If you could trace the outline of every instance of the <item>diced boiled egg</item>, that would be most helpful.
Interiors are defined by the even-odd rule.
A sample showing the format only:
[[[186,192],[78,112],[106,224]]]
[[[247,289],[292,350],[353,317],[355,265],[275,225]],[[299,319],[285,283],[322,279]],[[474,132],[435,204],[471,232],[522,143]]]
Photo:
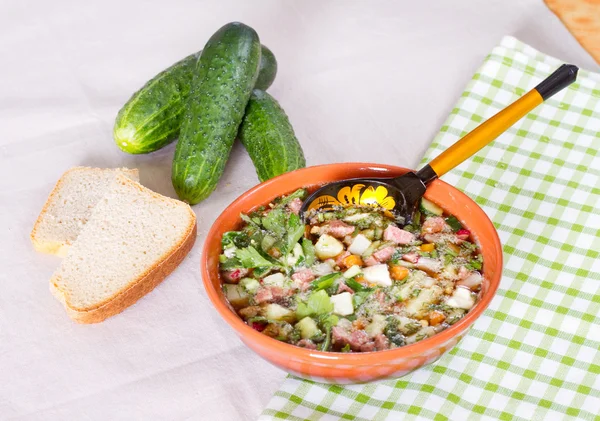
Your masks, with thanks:
[[[343,252],[344,248],[343,244],[335,238],[327,234],[320,236],[315,246],[315,252],[316,256],[323,260],[331,258],[336,256]]]
[[[358,255],[362,255],[369,247],[371,245],[371,241],[367,237],[362,234],[358,234],[354,239],[350,246],[349,245],[348,251],[352,254]]]
[[[327,263],[323,262],[324,263],[319,263],[315,265],[312,267],[313,273],[317,276],[321,276],[329,274],[333,272],[333,270],[331,266]]]
[[[270,275],[263,278],[263,284],[265,285],[272,286],[276,286],[283,287],[284,285],[285,279],[285,275],[281,273],[277,273]]]
[[[363,269],[363,276],[368,282],[376,284],[384,287],[392,285],[392,281],[389,272],[387,264],[379,264],[377,265],[370,266]]]
[[[464,286],[470,288],[474,288],[478,286],[482,283],[483,279],[482,275],[478,272],[474,272],[469,275],[469,276],[462,280],[458,282],[458,285]]]
[[[466,310],[470,310],[475,303],[475,299],[473,295],[469,289],[461,287],[457,287],[452,295],[446,302],[447,305],[454,308],[458,308]]]
[[[344,292],[339,294],[331,296],[330,300],[334,307],[333,312],[338,315],[342,316],[346,316],[354,313],[354,310],[352,296],[349,292]]]

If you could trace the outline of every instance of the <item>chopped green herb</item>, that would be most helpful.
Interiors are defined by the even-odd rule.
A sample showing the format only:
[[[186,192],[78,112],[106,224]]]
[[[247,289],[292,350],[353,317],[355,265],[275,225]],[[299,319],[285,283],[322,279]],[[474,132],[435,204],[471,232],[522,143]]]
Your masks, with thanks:
[[[469,253],[469,254],[474,252],[477,248],[477,245],[468,241],[464,241],[461,245],[461,247],[465,252]]]
[[[240,214],[240,218],[243,219],[241,220],[256,228],[260,228],[260,220],[258,223],[249,216],[245,214]]]
[[[261,244],[261,248],[264,252],[268,252],[275,244],[278,240],[276,238],[270,235],[265,235],[262,239]]]
[[[359,307],[365,302],[368,297],[372,292],[371,290],[366,290],[364,291],[357,292],[352,296],[353,302],[353,304],[355,308]]]
[[[315,249],[313,243],[308,239],[303,237],[302,242],[302,246],[303,252],[305,259],[305,264],[306,266],[310,266],[314,263],[316,258],[315,253]]]
[[[303,200],[306,196],[307,194],[307,190],[305,189],[299,189],[294,192],[282,198],[278,201],[277,200],[277,205],[281,206],[286,205],[294,199],[298,198]]]
[[[237,250],[236,255],[243,267],[247,268],[270,267],[278,266],[278,263],[266,258],[257,251],[253,246],[250,246],[245,248]]]
[[[441,303],[439,304],[431,304],[428,306],[429,310],[436,311],[444,312],[448,312],[452,310],[452,308],[445,304]]]
[[[252,275],[255,279],[260,279],[264,277],[271,271],[272,267],[258,267],[253,270]]]
[[[223,249],[234,247],[241,248],[247,247],[250,243],[250,239],[246,233],[242,231],[231,231],[224,233],[221,242]]]
[[[338,271],[337,272],[322,276],[311,283],[311,288],[315,291],[319,291],[328,288],[333,285],[336,279],[341,275]]]
[[[298,306],[296,311],[297,317],[300,320],[308,316],[325,314],[333,311],[333,305],[331,302],[329,297],[325,291],[321,290],[312,293],[309,297],[306,303],[302,302],[298,303]]]
[[[354,291],[357,292],[365,291],[369,291],[371,289],[367,287],[358,282],[353,278],[351,278],[345,280],[346,285]]]
[[[336,326],[339,321],[339,317],[333,314],[325,314],[323,315],[322,315],[317,318],[317,322],[322,329],[332,328],[330,327]]]
[[[444,255],[444,262],[446,266],[452,263],[454,259],[454,257],[453,255],[448,253]]]
[[[322,351],[329,351],[329,350],[331,346],[331,327],[327,327],[326,329],[325,338],[324,342],[321,345],[319,349]]]
[[[297,214],[290,214],[286,224],[287,237],[285,251],[289,252],[299,240],[303,237],[305,228]]]
[[[220,269],[222,270],[226,270],[240,268],[244,267],[239,260],[240,259],[234,258],[227,258],[224,262],[220,260]]]
[[[384,329],[384,335],[394,344],[398,346],[403,346],[405,343],[405,338],[398,329],[399,324],[398,319],[392,316],[387,319],[388,323]]]
[[[454,216],[450,216],[445,219],[446,223],[450,226],[453,231],[456,232],[462,229],[463,228],[462,225],[458,219]]]
[[[283,209],[279,208],[273,208],[266,216],[262,218],[262,224],[265,228],[273,233],[278,237],[283,237],[286,231],[286,213]]]
[[[458,253],[450,247],[445,247],[444,250],[445,253],[454,257],[458,256]]]

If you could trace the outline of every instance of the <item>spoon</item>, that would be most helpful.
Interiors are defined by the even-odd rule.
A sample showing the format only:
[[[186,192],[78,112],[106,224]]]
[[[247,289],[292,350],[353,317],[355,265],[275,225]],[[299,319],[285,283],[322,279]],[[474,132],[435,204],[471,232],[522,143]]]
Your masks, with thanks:
[[[410,223],[415,210],[429,183],[457,166],[496,138],[537,106],[575,81],[579,69],[574,65],[564,64],[533,89],[513,103],[477,127],[431,161],[417,172],[409,172],[399,177],[375,179],[351,179],[330,183],[321,187],[311,194],[304,202],[299,214],[304,218],[307,211],[314,209],[330,209],[335,206],[366,205],[381,207],[391,211],[400,221],[403,217],[404,223]]]

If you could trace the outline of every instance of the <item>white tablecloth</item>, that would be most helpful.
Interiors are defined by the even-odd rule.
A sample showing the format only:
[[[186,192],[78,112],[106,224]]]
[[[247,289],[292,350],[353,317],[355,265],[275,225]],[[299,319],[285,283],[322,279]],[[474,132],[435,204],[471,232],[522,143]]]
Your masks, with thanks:
[[[169,177],[173,146],[147,156],[130,156],[120,152],[111,139],[112,126],[117,110],[146,80],[181,57],[202,48],[209,36],[224,23],[238,19],[254,27],[279,60],[279,73],[271,91],[286,110],[303,145],[309,164],[359,160],[414,166],[485,55],[508,33],[551,55],[595,71],[599,68],[539,0],[397,2],[319,1],[286,2],[272,1],[52,1],[4,0],[0,12],[0,248],[0,419],[39,420],[122,420],[143,419],[254,420],[286,375],[248,351],[211,307],[202,286],[199,271],[199,256],[205,233],[226,204],[258,182],[251,163],[241,146],[236,145],[219,188],[208,200],[194,207],[200,221],[196,245],[183,264],[153,292],[123,313],[95,326],[73,324],[48,289],[48,279],[59,262],[58,258],[35,253],[29,242],[29,231],[49,191],[62,172],[75,165],[140,167],[142,183],[161,193],[174,196]]]

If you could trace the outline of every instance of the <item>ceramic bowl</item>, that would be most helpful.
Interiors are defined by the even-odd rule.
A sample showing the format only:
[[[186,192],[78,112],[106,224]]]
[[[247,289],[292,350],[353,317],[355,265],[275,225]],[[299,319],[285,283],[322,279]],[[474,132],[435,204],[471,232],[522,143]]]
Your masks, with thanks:
[[[241,228],[240,213],[246,213],[268,203],[279,196],[290,193],[300,188],[314,189],[324,183],[350,178],[369,177],[393,177],[406,173],[407,169],[393,166],[364,163],[339,163],[305,168],[279,176],[260,184],[243,194],[227,207],[214,223],[206,238],[201,258],[201,274],[208,296],[215,308],[246,345],[260,356],[280,368],[296,376],[321,382],[342,384],[364,382],[387,378],[397,378],[434,361],[455,346],[489,305],[495,294],[501,278],[502,264],[502,248],[497,232],[489,218],[477,204],[457,189],[442,181],[436,180],[429,185],[425,197],[442,207],[445,211],[457,217],[466,228],[470,230],[480,247],[484,260],[483,275],[484,279],[479,300],[466,316],[447,329],[429,338],[414,344],[390,350],[364,353],[341,353],[316,351],[294,346],[269,337],[249,327],[235,312],[227,302],[222,291],[219,270],[220,241],[223,233]]]

